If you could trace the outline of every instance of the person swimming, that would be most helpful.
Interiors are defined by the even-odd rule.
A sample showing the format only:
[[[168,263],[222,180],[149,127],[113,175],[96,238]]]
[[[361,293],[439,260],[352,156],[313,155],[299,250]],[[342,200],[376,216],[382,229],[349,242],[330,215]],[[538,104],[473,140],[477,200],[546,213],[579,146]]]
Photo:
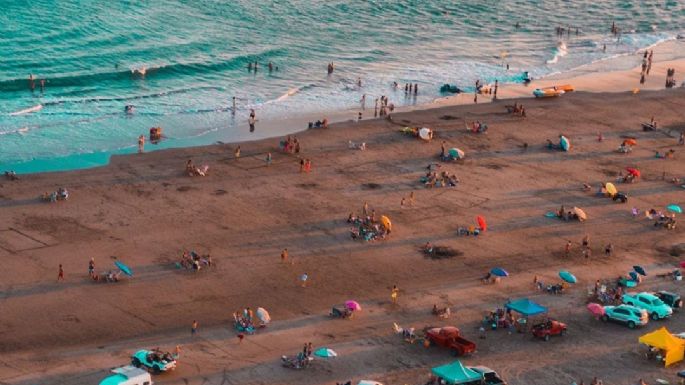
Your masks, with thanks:
[[[135,107],[132,105],[126,105],[125,108],[125,113],[130,114],[134,113],[135,111]]]

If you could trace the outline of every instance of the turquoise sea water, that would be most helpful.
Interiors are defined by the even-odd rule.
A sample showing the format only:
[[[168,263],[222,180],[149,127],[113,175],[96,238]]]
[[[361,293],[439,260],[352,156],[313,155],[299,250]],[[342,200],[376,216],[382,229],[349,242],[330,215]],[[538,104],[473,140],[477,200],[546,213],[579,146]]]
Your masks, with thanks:
[[[358,107],[361,94],[367,94],[367,106],[382,94],[398,105],[428,102],[440,96],[439,85],[448,82],[470,87],[477,78],[486,81],[516,81],[524,69],[536,77],[564,71],[612,56],[627,54],[675,36],[685,30],[685,1],[588,1],[536,0],[459,2],[435,1],[324,1],[314,0],[264,1],[155,0],[151,1],[0,0],[0,133],[0,171],[34,172],[87,167],[106,163],[110,153],[135,152],[136,138],[153,126],[162,126],[168,139],[145,149],[196,145],[269,136],[269,132],[248,133],[245,125],[249,108],[256,108],[259,120],[273,120]],[[569,25],[580,29],[566,40],[566,56],[558,55],[555,27]],[[418,83],[420,92],[415,100],[390,87],[393,81]],[[609,32],[612,20],[625,31],[619,43]],[[326,76],[326,66],[331,60],[337,66],[333,76]],[[247,64],[256,60],[261,65],[256,73],[247,71]],[[234,117],[230,111],[232,96],[237,97],[238,109]],[[124,114],[124,105],[135,105],[135,114]],[[29,73],[36,77],[34,91],[29,90]],[[279,71],[268,72],[267,62],[272,61]],[[43,91],[38,79],[46,79]],[[359,76],[363,87],[355,85]]]

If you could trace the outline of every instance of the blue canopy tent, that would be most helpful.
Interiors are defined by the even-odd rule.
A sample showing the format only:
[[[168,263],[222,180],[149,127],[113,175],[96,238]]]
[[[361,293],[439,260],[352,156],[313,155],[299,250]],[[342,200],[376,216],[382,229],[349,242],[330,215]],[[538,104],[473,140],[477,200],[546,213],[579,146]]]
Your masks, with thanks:
[[[523,298],[507,303],[505,306],[506,308],[519,313],[526,317],[545,313],[549,310],[545,307],[540,305],[532,301],[527,298]]]
[[[436,376],[443,380],[448,384],[459,384],[480,383],[483,378],[481,374],[464,366],[460,361],[455,361],[454,363],[432,368],[432,373]]]

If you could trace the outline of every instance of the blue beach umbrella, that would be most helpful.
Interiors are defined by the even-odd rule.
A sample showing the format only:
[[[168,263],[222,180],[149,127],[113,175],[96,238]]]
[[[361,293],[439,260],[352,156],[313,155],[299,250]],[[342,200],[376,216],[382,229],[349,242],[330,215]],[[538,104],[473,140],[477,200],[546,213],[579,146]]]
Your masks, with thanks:
[[[643,276],[647,276],[647,274],[643,267],[638,265],[634,265],[636,266],[633,266],[634,271],[638,273]]]
[[[132,277],[133,276],[133,272],[132,271],[128,266],[123,263],[119,261],[115,261],[115,265],[125,274],[128,276]]]
[[[667,210],[672,212],[681,214],[682,212],[682,210],[680,206],[675,204],[670,204],[672,205],[666,206]]]
[[[491,269],[490,273],[496,276],[502,277],[506,277],[509,276],[508,272],[503,269],[499,267],[494,267],[496,268]]]
[[[560,144],[561,148],[565,151],[569,151],[570,147],[570,142],[568,138],[562,135],[561,137],[560,135]]]
[[[631,271],[630,273],[629,271],[629,276],[630,276],[632,280],[636,281],[638,279],[638,275],[637,272],[633,271]]]
[[[571,273],[567,271],[563,270],[559,272],[559,277],[563,280],[568,283],[574,284],[577,283],[577,278]]]
[[[320,348],[314,352],[314,355],[319,357],[326,358],[336,357],[337,353],[331,349],[327,348]]]

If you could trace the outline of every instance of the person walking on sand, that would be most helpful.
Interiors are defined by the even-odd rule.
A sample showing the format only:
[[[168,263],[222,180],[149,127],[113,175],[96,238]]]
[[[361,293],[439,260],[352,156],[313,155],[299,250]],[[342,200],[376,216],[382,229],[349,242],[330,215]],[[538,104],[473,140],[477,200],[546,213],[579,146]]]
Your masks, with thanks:
[[[89,274],[90,277],[93,278],[95,277],[95,273],[94,271],[95,267],[94,262],[94,258],[91,258],[89,262],[88,270]]]
[[[281,261],[282,263],[286,263],[288,260],[288,252],[287,248],[284,248],[281,253]]]
[[[362,211],[364,216],[367,216],[368,214],[368,208],[369,210],[368,202],[364,202]]]
[[[361,108],[363,110],[365,110],[365,104],[366,98],[366,94],[363,94],[360,100]]]
[[[308,274],[306,272],[300,276],[301,286],[302,288],[306,287],[307,282],[308,278]]]
[[[241,153],[241,147],[239,146],[238,145],[234,152],[235,159],[238,160],[239,160]]]
[[[612,247],[614,246],[610,243],[605,246],[605,256],[610,257],[612,256],[614,247]]]
[[[59,267],[57,280],[58,282],[63,281],[65,280],[63,267],[62,264],[59,264]]]
[[[271,165],[272,161],[272,155],[270,151],[269,153],[267,153],[266,159],[266,163],[267,167]]]
[[[312,164],[310,159],[306,159],[305,162],[305,171],[306,173],[310,173],[311,171]]]
[[[589,234],[585,234],[585,235],[582,239],[582,244],[583,248],[589,248]]]
[[[680,135],[679,136],[678,145],[685,145],[685,131],[681,131]]]
[[[300,161],[300,171],[298,172],[303,173],[304,171],[305,166],[305,162],[304,158],[301,158]]]
[[[191,336],[195,336],[197,334],[199,323],[195,320],[194,319],[191,325]]]
[[[565,257],[568,258],[570,255],[570,251],[572,243],[570,240],[568,240],[565,246],[565,250],[564,248],[565,253]]]
[[[391,291],[391,299],[393,304],[397,304],[399,290],[396,285],[393,285],[393,287]]]
[[[412,191],[409,196],[409,201],[410,205],[412,205],[413,206],[415,202],[415,193],[416,192]]]
[[[244,333],[238,333],[237,336],[239,340],[239,344],[242,344],[243,340],[245,336]]]
[[[140,135],[138,139],[138,153],[143,153],[144,151],[145,140],[145,136],[144,135]]]

